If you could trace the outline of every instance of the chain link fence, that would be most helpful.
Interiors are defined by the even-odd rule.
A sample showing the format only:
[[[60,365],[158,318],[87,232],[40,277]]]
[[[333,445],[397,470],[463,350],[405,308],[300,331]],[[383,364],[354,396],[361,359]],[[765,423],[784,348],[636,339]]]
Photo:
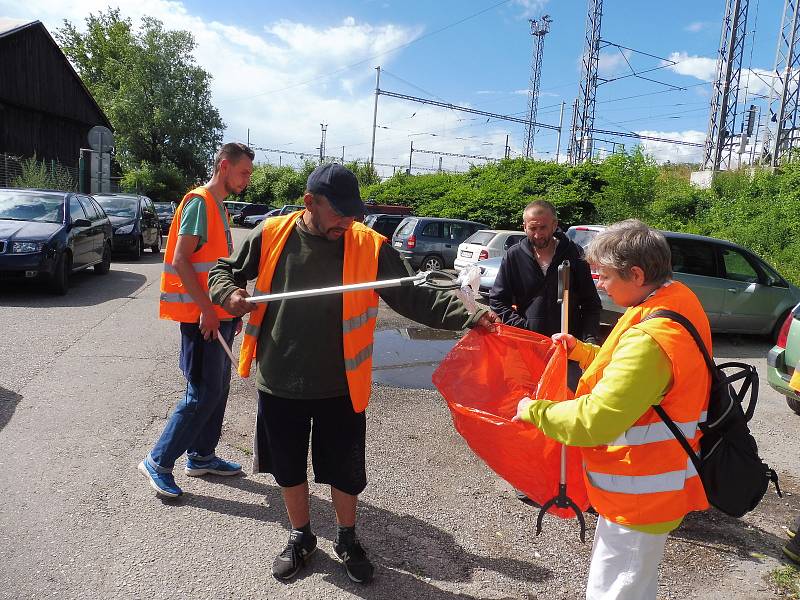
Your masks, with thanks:
[[[54,160],[38,160],[34,157],[21,157],[0,153],[0,188],[29,188],[52,189],[67,191],[79,191],[79,168],[64,165]],[[121,177],[110,177],[110,192],[121,192],[120,185]]]

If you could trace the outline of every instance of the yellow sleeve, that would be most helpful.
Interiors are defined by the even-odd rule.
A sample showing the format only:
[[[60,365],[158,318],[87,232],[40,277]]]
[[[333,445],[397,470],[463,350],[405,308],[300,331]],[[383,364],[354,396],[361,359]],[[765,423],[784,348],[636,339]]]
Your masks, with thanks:
[[[600,346],[584,342],[580,340],[576,340],[576,344],[572,351],[569,354],[568,359],[578,362],[582,370],[585,370],[593,361],[600,349]]]
[[[547,400],[533,401],[522,419],[536,426],[548,436],[567,445],[588,447],[609,444],[638,420],[651,405],[659,404],[672,383],[671,362],[657,343],[646,333],[633,328],[622,335],[600,380],[590,393],[572,400],[555,403]],[[569,357],[576,355],[577,345]]]

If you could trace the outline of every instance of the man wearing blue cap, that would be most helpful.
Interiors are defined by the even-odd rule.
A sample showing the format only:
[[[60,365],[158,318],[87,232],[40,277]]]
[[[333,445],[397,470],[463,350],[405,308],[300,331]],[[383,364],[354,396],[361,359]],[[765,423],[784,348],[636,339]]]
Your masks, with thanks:
[[[261,228],[253,231],[236,254],[218,262],[209,275],[211,299],[236,316],[251,312],[243,341],[239,367],[239,375],[248,376],[252,359],[256,361],[256,383],[259,396],[253,471],[271,473],[281,489],[291,526],[289,542],[273,563],[273,575],[280,580],[292,579],[316,549],[317,541],[310,524],[307,461],[310,436],[315,482],[330,485],[338,527],[334,548],[351,580],[364,584],[372,579],[374,569],[355,533],[357,498],[367,485],[365,467],[366,407],[370,392],[372,344],[379,296],[395,311],[422,324],[454,331],[477,325],[492,328],[498,317],[485,309],[471,316],[454,293],[412,286],[327,295],[255,305],[247,301],[246,281],[256,279],[255,294],[275,293],[410,276],[413,271],[384,237],[358,222],[365,211],[355,175],[339,164],[325,164],[310,174],[304,196],[305,209],[293,214],[265,220]]]

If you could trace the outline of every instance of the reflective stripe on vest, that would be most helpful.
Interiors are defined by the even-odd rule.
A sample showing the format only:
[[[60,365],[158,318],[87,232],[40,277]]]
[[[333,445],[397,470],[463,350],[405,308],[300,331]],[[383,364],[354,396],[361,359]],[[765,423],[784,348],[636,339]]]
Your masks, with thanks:
[[[211,262],[204,262],[192,263],[192,266],[197,273],[208,273],[216,264],[216,260]],[[174,266],[174,265],[167,263],[163,264],[164,272],[169,274],[178,275],[178,273]]]
[[[662,420],[658,422],[645,425],[633,426],[613,441],[607,446],[639,446],[651,443],[665,441],[674,439],[674,436],[667,426]],[[681,422],[674,423],[688,440],[692,440],[697,434],[698,428],[698,424],[706,420],[706,411],[703,411],[699,421]]]
[[[344,363],[346,371],[354,371],[366,360],[372,357],[373,351],[373,344],[371,343],[361,350],[351,359],[345,359]]]
[[[369,319],[376,318],[378,313],[377,307],[370,307],[363,313],[347,320],[343,322],[343,333],[347,334],[368,322]]]
[[[190,304],[194,303],[194,301],[190,294],[176,293],[170,293],[162,292],[160,295],[160,302],[168,302],[186,304]]]
[[[586,475],[590,483],[595,487],[607,492],[636,495],[680,491],[684,489],[686,480],[698,475],[691,459],[687,459],[686,469],[651,475],[632,476],[614,475],[587,471]]]

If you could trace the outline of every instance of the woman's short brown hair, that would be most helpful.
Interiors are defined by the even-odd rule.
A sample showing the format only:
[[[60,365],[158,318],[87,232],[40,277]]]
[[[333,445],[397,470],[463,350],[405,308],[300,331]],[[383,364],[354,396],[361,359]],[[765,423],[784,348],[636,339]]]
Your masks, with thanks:
[[[613,224],[597,234],[590,243],[586,251],[586,258],[589,263],[615,269],[623,279],[629,279],[631,275],[631,268],[637,266],[643,270],[646,285],[660,285],[672,277],[671,252],[667,241],[661,233],[635,218]]]

